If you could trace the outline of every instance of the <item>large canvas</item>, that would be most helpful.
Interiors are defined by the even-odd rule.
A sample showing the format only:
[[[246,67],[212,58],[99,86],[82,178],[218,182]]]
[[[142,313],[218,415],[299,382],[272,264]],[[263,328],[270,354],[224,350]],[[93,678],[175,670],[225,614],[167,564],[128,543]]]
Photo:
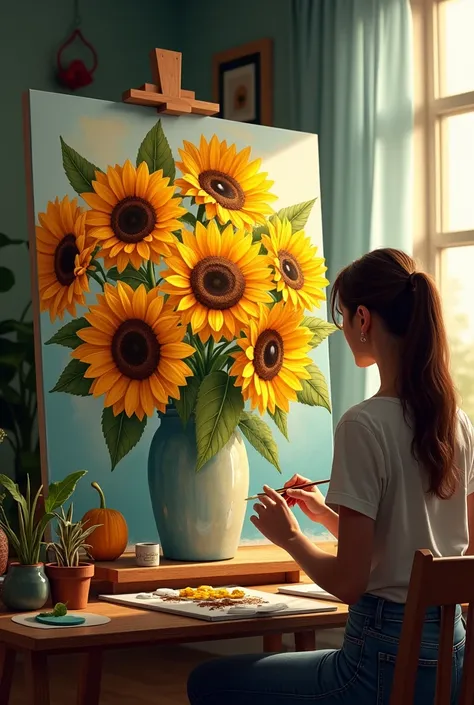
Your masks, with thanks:
[[[72,227],[71,219],[79,215],[75,204],[91,212],[97,204],[97,193],[84,199],[77,195],[90,178],[90,164],[103,171],[97,190],[107,199],[111,192],[101,188],[100,181],[124,176],[117,189],[124,189],[126,164],[135,181],[148,178],[149,171],[135,171],[138,150],[149,159],[163,160],[163,177],[171,177],[170,182],[148,181],[135,188],[159,205],[167,201],[166,219],[171,230],[181,227],[192,229],[204,206],[198,211],[199,182],[193,192],[193,175],[184,177],[199,149],[221,150],[225,160],[239,159],[244,166],[258,159],[246,174],[247,188],[260,184],[246,203],[260,221],[252,230],[254,239],[269,231],[260,223],[274,212],[282,214],[294,231],[303,231],[323,257],[317,136],[313,135],[204,117],[160,117],[151,109],[77,97],[32,91],[29,95],[29,137],[31,153],[31,188],[36,232],[32,229],[32,252],[36,267],[33,284],[36,319],[43,480],[56,481],[73,471],[86,468],[89,480],[99,482],[106,494],[109,506],[121,510],[128,522],[130,543],[155,540],[157,534],[147,485],[147,461],[150,444],[159,423],[158,413],[148,408],[138,408],[147,423],[136,445],[121,459],[126,442],[133,444],[136,439],[122,438],[121,447],[109,452],[103,430],[104,395],[90,396],[91,380],[73,370],[71,379],[65,371],[78,345],[60,337],[65,325],[88,313],[86,306],[96,305],[103,277],[100,268],[87,271],[90,253],[82,242],[81,256],[66,243],[57,253],[44,231]],[[317,480],[329,477],[332,449],[332,421],[329,409],[329,366],[327,338],[332,328],[322,325],[317,333],[318,343],[309,353],[323,376],[318,384],[307,387],[306,403],[292,403],[286,421],[264,415],[277,446],[279,461],[273,465],[248,443],[251,493],[259,492],[264,482],[277,488],[296,471]],[[108,259],[97,260],[114,272],[127,266],[132,287],[139,285],[140,270],[133,274],[134,256],[139,260],[138,250],[131,241],[128,248],[108,249]],[[47,254],[66,284],[73,255],[77,287],[62,299],[53,276],[47,283],[43,253]],[[78,518],[96,502],[96,494],[85,480],[76,490],[75,509]],[[242,543],[264,543],[262,538],[249,520],[249,506],[242,536]],[[251,215],[229,209],[235,228],[245,229]],[[322,529],[298,513],[300,523],[309,535],[323,537]],[[319,309],[305,312],[327,321],[326,302],[321,297]],[[99,214],[86,221],[99,235],[105,224]],[[168,277],[168,293],[181,282],[179,272],[176,278]],[[195,198],[179,205],[186,188]],[[165,200],[164,187],[175,189],[174,198]],[[125,401],[117,396],[115,411],[124,410]],[[268,183],[256,178],[256,171],[267,173]],[[217,238],[222,231],[221,225],[207,236]],[[141,255],[151,255],[147,245],[140,250]],[[176,176],[170,158],[170,153],[177,164]],[[145,136],[158,134],[159,142]],[[156,261],[160,259],[159,246],[154,254]],[[286,422],[288,441],[282,434]],[[216,183],[213,188],[226,188]],[[274,468],[279,463],[281,474]]]

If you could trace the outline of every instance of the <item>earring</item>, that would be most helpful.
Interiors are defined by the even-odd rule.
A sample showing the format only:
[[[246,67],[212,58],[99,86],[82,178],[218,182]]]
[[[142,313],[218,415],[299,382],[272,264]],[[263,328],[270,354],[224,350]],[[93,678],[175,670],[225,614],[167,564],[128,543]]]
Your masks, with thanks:
[[[364,333],[361,333],[360,340],[361,343],[366,343],[367,341],[367,339]]]

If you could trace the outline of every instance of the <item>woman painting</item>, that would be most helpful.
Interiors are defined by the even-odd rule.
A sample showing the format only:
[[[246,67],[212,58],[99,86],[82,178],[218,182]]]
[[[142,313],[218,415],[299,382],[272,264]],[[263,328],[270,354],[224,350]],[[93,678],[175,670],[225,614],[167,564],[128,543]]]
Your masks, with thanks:
[[[290,489],[308,480],[298,473],[286,484],[288,500],[266,486],[265,494],[255,506],[252,522],[270,541],[286,550],[315,583],[351,606],[341,650],[234,657],[210,661],[197,668],[189,677],[188,692],[191,705],[289,705],[317,703],[324,705],[388,705],[414,552],[421,548],[430,549],[435,556],[460,556],[474,548],[474,505],[473,430],[467,416],[457,408],[456,395],[448,364],[448,348],[439,294],[430,276],[418,270],[410,256],[390,248],[373,251],[344,269],[335,280],[332,293],[333,318],[342,317],[342,329],[359,368],[377,364],[381,382],[377,395],[347,411],[336,428],[331,480],[326,500],[315,487],[310,491]],[[434,696],[441,609],[432,607],[426,612],[415,696],[416,705],[432,705]],[[336,557],[317,547],[303,534],[290,508],[295,502],[314,521],[322,524],[339,540]],[[456,702],[464,652],[465,630],[459,607],[454,628],[452,702]]]

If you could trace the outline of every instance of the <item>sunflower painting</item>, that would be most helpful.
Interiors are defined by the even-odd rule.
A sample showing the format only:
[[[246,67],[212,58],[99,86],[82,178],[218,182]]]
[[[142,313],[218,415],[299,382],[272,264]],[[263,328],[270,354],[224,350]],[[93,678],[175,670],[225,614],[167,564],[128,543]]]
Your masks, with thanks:
[[[267,178],[268,174],[261,171],[261,159],[250,160],[251,150],[249,146],[238,152],[234,143],[228,147],[226,140],[221,141],[214,134],[209,142],[202,135],[198,146],[184,140],[184,148],[179,150],[182,161],[177,163],[183,177],[176,180],[176,184],[181,190],[181,195],[190,197],[199,205],[204,206],[207,220],[217,219],[221,225],[230,223],[237,228],[251,231],[256,224],[265,224],[265,217],[273,212],[270,205],[277,197],[268,190],[273,186],[273,182]]]
[[[92,271],[91,261],[94,247],[90,243],[91,239],[86,237],[86,230],[85,226],[86,214],[77,203],[77,199],[70,200],[66,195],[60,202],[58,198],[48,204],[46,212],[38,214],[39,224],[36,228],[36,235],[38,259],[38,281],[41,311],[48,311],[52,322],[57,317],[62,320],[66,311],[75,317],[77,304],[85,305],[85,293],[89,291],[89,282],[87,273]]]
[[[136,169],[128,159],[123,166],[108,167],[106,175],[98,170],[92,183],[93,192],[82,193],[82,197],[90,209],[87,213],[87,223],[89,227],[90,237],[96,239],[100,247],[97,256],[104,259],[107,270],[115,265],[120,275],[129,263],[138,271],[144,261],[158,264],[162,255],[170,254],[169,243],[173,242],[172,232],[180,228],[179,218],[186,212],[180,205],[181,198],[174,198],[175,188],[169,185],[169,177],[163,177],[163,170],[158,170],[150,175],[147,163],[143,160]]]
[[[336,329],[326,321],[327,269],[322,249],[316,136],[207,118],[161,116],[158,120],[149,111],[79,98],[35,93],[29,100],[37,130],[33,132],[35,219],[36,294],[40,319],[42,379],[50,479],[56,480],[72,460],[92,469],[118,508],[133,494],[144,510],[135,514],[135,541],[149,541],[151,523],[144,470],[155,430],[173,413],[182,428],[195,428],[195,467],[199,477],[237,433],[250,457],[250,492],[274,481],[271,472],[313,474],[309,464],[318,459],[325,477],[332,447],[327,337]],[[253,538],[253,526],[248,523],[243,535]],[[90,508],[81,494],[78,507]]]
[[[254,244],[251,233],[236,231],[230,224],[221,232],[213,219],[206,227],[197,221],[194,234],[185,230],[182,234],[183,242],[176,242],[177,254],[164,259],[168,268],[162,274],[164,282],[160,289],[170,296],[169,302],[175,306],[185,324],[190,324],[193,333],[198,335],[202,342],[206,343],[211,335],[216,343],[223,339],[230,341],[241,332],[248,319],[259,317],[259,303],[269,303],[273,301],[270,292],[272,288],[271,272],[264,258],[260,253],[260,244]]]

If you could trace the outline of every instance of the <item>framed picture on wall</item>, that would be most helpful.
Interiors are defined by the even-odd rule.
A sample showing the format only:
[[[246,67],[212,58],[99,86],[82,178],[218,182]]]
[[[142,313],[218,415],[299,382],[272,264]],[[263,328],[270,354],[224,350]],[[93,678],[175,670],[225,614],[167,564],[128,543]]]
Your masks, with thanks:
[[[213,98],[220,106],[219,117],[229,120],[272,126],[273,118],[273,80],[272,39],[263,39],[216,54],[213,58]]]

